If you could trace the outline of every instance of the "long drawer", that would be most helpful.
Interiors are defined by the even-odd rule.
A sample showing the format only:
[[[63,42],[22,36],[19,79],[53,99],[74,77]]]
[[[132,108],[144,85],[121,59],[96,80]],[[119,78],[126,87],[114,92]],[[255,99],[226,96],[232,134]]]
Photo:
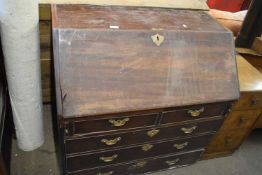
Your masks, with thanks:
[[[209,144],[206,152],[205,153],[207,154],[224,151],[227,150],[234,150],[238,148],[244,140],[249,133],[251,131],[248,129],[238,129],[234,130],[222,130],[217,133],[213,138]]]
[[[185,122],[185,121],[189,122],[201,119],[205,119],[216,116],[223,116],[228,108],[230,103],[226,102],[224,103],[219,103],[198,105],[188,106],[183,107],[169,108],[162,110],[156,111],[152,113],[143,114],[143,113],[131,115],[125,114],[118,114],[106,116],[100,116],[99,119],[92,117],[92,116],[81,119],[74,121],[70,121],[66,123],[65,130],[65,136],[79,136],[109,132],[116,131],[121,131],[131,129],[136,129],[155,126],[159,124],[159,117],[161,116],[160,124],[170,124],[174,123]]]
[[[149,129],[129,132],[119,133],[112,134],[112,133],[104,135],[88,137],[72,138],[65,140],[66,153],[69,154],[85,152],[95,150],[106,149],[130,145],[135,144],[155,141],[157,140],[170,139],[200,134],[213,132],[217,130],[223,122],[223,118],[218,117],[210,121],[199,121],[181,125],[176,125],[160,127],[156,127]]]
[[[204,150],[199,150],[197,151],[180,154],[172,155],[161,157],[149,159],[138,160],[131,163],[124,164],[120,165],[112,166],[101,168],[97,168],[92,170],[86,171],[81,171],[72,173],[68,173],[68,175],[125,175],[140,174],[162,170],[167,169],[171,169],[176,167],[185,166],[194,163],[199,157],[203,151]]]
[[[146,158],[153,157],[170,154],[179,152],[205,148],[209,141],[212,135],[206,135],[198,137],[189,138],[164,142],[152,143],[147,143],[142,145],[121,149],[105,151],[97,153],[93,153],[74,156],[67,156],[67,169],[69,172],[78,170],[91,168],[110,165],[118,163],[126,162]]]
[[[241,93],[240,99],[237,102],[233,107],[233,110],[244,110],[257,109],[261,109],[262,107],[262,93],[260,92],[256,92],[258,93],[251,92],[253,93]]]
[[[220,131],[222,130],[226,130],[243,129],[251,129],[261,113],[261,110],[259,109],[257,110],[246,110],[242,111],[242,110],[237,111],[233,111],[229,114],[221,128]]]

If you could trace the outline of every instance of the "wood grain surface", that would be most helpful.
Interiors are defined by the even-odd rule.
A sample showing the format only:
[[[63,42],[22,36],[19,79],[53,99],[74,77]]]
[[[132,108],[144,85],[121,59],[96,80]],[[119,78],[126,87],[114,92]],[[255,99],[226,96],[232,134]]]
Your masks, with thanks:
[[[209,31],[224,32],[228,31],[219,24],[210,16],[205,13],[207,12],[201,11],[179,10],[174,9],[154,8],[132,7],[119,7],[101,6],[79,5],[52,5],[53,15],[53,28],[62,28],[97,29],[101,29],[105,30],[110,29],[110,26],[119,26],[119,29],[136,30],[136,29],[145,30],[159,29],[172,30],[181,30],[185,31],[189,30],[198,31]],[[182,26],[187,24],[187,27]]]
[[[156,0],[141,0],[137,1],[131,0],[109,0],[111,1],[105,0],[39,0],[40,6],[51,4],[81,4],[100,5],[104,5],[111,6],[109,5],[116,6],[135,6],[154,7],[170,8],[181,9],[190,9],[203,10],[207,10],[209,9],[207,3],[206,5],[206,0],[160,0],[162,1]]]
[[[262,74],[244,58],[242,56],[238,55],[237,56],[237,60],[238,74],[240,86],[240,91],[243,92],[249,92],[258,91],[262,91]]]
[[[194,11],[172,10],[152,9],[128,7],[105,7],[57,5],[53,6],[54,38],[55,64],[58,92],[61,96],[61,109],[64,118],[131,111],[196,104],[233,100],[239,98],[239,91],[233,42],[232,34],[221,27],[206,13]],[[153,43],[151,37],[157,33],[165,37],[164,42],[159,46]],[[112,24],[119,25],[121,30],[107,28]],[[64,16],[70,14],[70,19]],[[183,28],[182,23],[187,25]]]
[[[151,173],[156,171],[168,169],[172,168],[185,166],[194,163],[199,157],[202,154],[203,150],[196,150],[198,151],[193,151],[185,153],[158,157],[147,159],[141,160],[137,160],[131,163],[119,164],[111,166],[101,167],[90,170],[84,170],[70,173],[70,175],[96,175],[106,173],[110,173],[111,171],[115,174],[127,175],[134,174],[146,174],[150,172]],[[170,165],[169,165],[165,162],[170,161],[176,161],[174,160],[179,160],[176,164]],[[142,167],[141,162],[143,165]]]

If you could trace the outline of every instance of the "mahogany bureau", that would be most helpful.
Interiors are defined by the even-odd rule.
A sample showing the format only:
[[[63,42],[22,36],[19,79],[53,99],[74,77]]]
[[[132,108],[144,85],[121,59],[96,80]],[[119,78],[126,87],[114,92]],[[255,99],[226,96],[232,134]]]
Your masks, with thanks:
[[[114,6],[64,5],[52,5],[54,61],[56,92],[57,117],[61,152],[59,154],[62,160],[63,174],[72,175],[128,175],[141,174],[179,167],[191,164],[198,160],[215,132],[219,129],[233,101],[239,99],[239,90],[233,40],[232,34],[214,21],[206,12],[157,8],[126,7]]]

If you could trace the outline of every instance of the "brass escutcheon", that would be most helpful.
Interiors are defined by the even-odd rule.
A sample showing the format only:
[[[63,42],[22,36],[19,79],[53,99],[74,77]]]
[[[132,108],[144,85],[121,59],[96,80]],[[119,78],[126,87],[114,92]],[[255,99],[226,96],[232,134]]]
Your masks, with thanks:
[[[195,110],[189,110],[188,112],[192,117],[196,117],[200,116],[201,113],[204,112],[205,108],[203,106],[201,109]]]
[[[165,38],[163,38],[165,37],[161,35],[157,33],[157,34],[151,36],[151,38],[156,45],[159,46],[161,45]]]
[[[121,137],[117,137],[117,138],[110,140],[106,139],[102,139],[101,142],[104,143],[109,146],[114,145],[119,142],[122,138]]]
[[[117,119],[119,120],[110,119],[109,122],[110,123],[115,127],[121,127],[125,125],[130,119],[129,118],[125,118],[123,119]]]

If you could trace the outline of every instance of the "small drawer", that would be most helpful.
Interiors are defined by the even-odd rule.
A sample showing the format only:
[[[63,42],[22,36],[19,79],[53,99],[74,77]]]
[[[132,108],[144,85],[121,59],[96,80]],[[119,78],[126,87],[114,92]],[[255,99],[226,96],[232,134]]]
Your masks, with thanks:
[[[238,130],[233,130],[229,131],[223,130],[219,131],[211,140],[208,146],[206,153],[209,154],[217,152],[221,152],[221,151],[237,149],[242,143],[251,130],[248,129],[236,129]]]
[[[262,128],[262,116],[260,116],[256,122],[254,128]]]
[[[214,103],[216,104],[211,104],[201,105],[191,106],[187,108],[184,108],[176,110],[163,112],[162,117],[161,123],[163,124],[180,122],[184,121],[188,121],[203,118],[217,116],[223,116],[228,106],[228,103]]]
[[[197,151],[180,154],[172,155],[161,157],[149,159],[138,160],[131,163],[120,165],[106,167],[102,168],[98,168],[91,170],[72,173],[68,173],[68,175],[123,175],[140,174],[162,170],[175,168],[178,167],[187,165],[195,163],[199,158],[203,151],[204,150],[199,150]]]
[[[84,120],[80,121],[70,122],[66,127],[65,135],[68,136],[81,135],[93,133],[97,133],[109,131],[120,130],[135,128],[141,128],[145,127],[154,126],[157,120],[158,115],[159,114],[155,113],[153,114],[149,114],[133,116],[117,117],[108,118],[104,119],[86,121]]]
[[[255,123],[261,112],[261,110],[248,110],[244,111],[231,111],[229,115],[227,117],[221,128],[221,130],[229,130],[242,129],[240,128],[247,129],[252,128]]]
[[[136,144],[141,144],[147,142],[151,142],[159,140],[179,138],[180,137],[186,137],[198,134],[213,132],[217,131],[217,130],[221,125],[224,119],[220,118],[216,118],[215,120],[207,121],[199,121],[187,124],[158,127],[148,129],[138,130],[130,132],[114,133],[106,134],[97,136],[85,137],[78,137],[72,138],[65,140],[65,146],[67,155],[68,154],[81,153],[89,151],[105,149],[109,149],[113,148],[126,146]]]
[[[84,169],[92,168],[101,166],[105,166],[114,164],[119,163],[131,161],[138,159],[140,159],[152,157],[174,153],[181,152],[198,149],[205,148],[207,145],[212,135],[204,135],[202,136],[189,138],[169,141],[164,142],[152,143],[147,143],[142,145],[129,148],[120,149],[116,150],[105,151],[97,153],[83,154],[85,155],[69,156],[67,158],[67,168],[69,172]]]
[[[254,92],[250,93],[241,93],[240,99],[239,99],[233,107],[233,110],[245,110],[254,109],[258,109],[262,108],[262,93],[257,92]]]

